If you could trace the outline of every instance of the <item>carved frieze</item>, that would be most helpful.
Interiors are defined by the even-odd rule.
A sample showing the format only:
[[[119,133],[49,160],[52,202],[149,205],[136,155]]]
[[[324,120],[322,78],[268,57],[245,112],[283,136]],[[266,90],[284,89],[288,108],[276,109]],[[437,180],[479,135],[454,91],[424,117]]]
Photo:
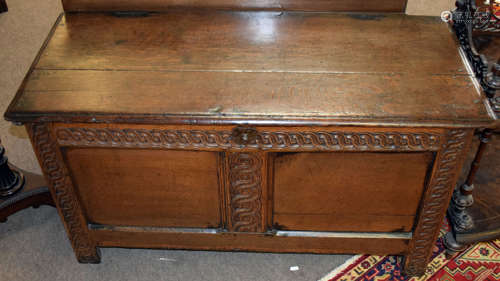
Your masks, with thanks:
[[[65,146],[127,147],[195,149],[200,148],[230,148],[235,149],[252,148],[264,150],[332,150],[373,151],[386,150],[409,151],[419,151],[440,150],[441,137],[438,133],[418,132],[413,133],[399,132],[356,132],[324,131],[289,131],[285,132],[263,131],[257,131],[248,142],[243,143],[234,138],[233,132],[224,130],[179,130],[157,129],[133,129],[125,128],[121,129],[97,128],[57,127],[56,132],[56,137],[59,144]]]

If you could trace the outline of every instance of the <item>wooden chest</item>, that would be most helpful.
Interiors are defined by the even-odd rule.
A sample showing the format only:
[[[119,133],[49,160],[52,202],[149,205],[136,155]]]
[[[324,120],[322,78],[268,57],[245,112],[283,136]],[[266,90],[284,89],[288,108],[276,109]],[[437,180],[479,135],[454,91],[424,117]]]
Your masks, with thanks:
[[[286,252],[395,254],[404,256],[407,274],[422,274],[427,263],[474,129],[494,122],[484,98],[462,61],[452,33],[439,19],[398,14],[348,14],[275,11],[167,10],[161,13],[66,13],[60,17],[6,114],[8,120],[25,124],[79,262],[100,262],[98,247],[119,247]],[[65,1],[66,8],[80,9],[74,1]]]

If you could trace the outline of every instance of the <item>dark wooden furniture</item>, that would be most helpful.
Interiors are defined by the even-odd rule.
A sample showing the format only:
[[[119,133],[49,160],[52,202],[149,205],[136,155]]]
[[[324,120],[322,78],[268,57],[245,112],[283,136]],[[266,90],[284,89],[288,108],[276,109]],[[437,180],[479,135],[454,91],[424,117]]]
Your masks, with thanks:
[[[8,120],[25,124],[79,261],[90,263],[100,262],[98,247],[119,247],[286,252],[396,254],[405,256],[405,272],[415,276],[424,272],[475,128],[489,126],[495,122],[483,93],[477,90],[459,55],[453,35],[439,19],[398,14],[332,13],[342,9],[328,1],[285,1],[302,4],[293,10],[247,6],[255,1],[207,1],[215,6],[202,9],[180,9],[162,1],[118,1],[63,1],[67,11],[96,10],[128,11],[117,13],[68,13],[61,15],[6,114]],[[349,1],[351,10],[365,8],[388,11],[403,10],[402,1]],[[163,10],[159,13],[132,12],[136,9]],[[300,12],[305,6],[325,13]],[[258,1],[267,7],[274,1]]]
[[[488,5],[484,5],[484,1],[474,0],[458,0],[456,3],[457,8],[453,14],[453,22],[452,26],[458,38],[462,52],[469,63],[472,71],[476,77],[483,91],[489,100],[492,109],[497,119],[500,114],[500,97],[497,95],[500,90],[500,23],[500,5],[495,1],[490,1]],[[493,128],[498,128],[498,124],[494,124]]]
[[[0,0],[0,13],[5,12],[9,11],[8,10],[8,7],[5,0]]]
[[[494,134],[490,129],[482,133],[480,138],[477,151],[471,164],[470,171],[463,184],[455,191],[451,205],[449,209],[450,220],[454,231],[446,234],[445,244],[448,252],[451,255],[466,248],[470,244],[482,241],[492,240],[500,237],[500,139],[498,133]]]
[[[450,255],[465,248],[472,243],[500,238],[500,184],[498,180],[500,173],[500,140],[498,140],[499,127],[496,125],[479,132],[478,144],[467,176],[462,185],[457,186],[452,198],[448,213],[452,229],[445,237],[445,245]],[[453,26],[457,33],[462,49],[471,63],[474,72],[479,79],[481,86],[489,99],[491,106],[497,117],[500,113],[500,101],[498,94],[500,87],[500,7],[492,1],[487,5],[480,1],[462,0],[457,2],[457,8],[455,12]]]
[[[37,207],[41,205],[48,205],[55,206],[49,191],[42,176],[34,174],[29,172],[23,171],[16,167],[8,164],[8,159],[4,156],[5,150],[0,143],[0,223],[6,222],[9,216],[16,212],[29,207]]]

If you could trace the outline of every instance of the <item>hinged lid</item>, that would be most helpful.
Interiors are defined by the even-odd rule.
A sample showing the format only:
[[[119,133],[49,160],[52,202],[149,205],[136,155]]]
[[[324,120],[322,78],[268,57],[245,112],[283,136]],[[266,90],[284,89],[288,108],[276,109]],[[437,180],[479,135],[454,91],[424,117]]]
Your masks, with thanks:
[[[342,124],[404,126],[478,126],[494,122],[484,97],[474,85],[472,75],[466,70],[451,32],[439,19],[392,14],[380,16],[353,14],[280,12],[196,12],[183,11],[152,14],[147,17],[116,17],[109,14],[91,13],[66,14],[57,24],[51,38],[6,114],[9,120],[28,122],[36,121],[135,122],[230,124]]]

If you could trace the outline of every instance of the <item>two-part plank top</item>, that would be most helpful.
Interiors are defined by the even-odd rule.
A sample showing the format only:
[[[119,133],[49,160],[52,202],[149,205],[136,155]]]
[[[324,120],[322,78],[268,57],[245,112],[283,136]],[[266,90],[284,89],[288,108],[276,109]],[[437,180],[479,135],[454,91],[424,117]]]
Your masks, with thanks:
[[[476,88],[460,57],[453,33],[439,19],[392,14],[378,15],[291,12],[173,11],[164,13],[153,13],[146,17],[116,17],[111,14],[95,13],[70,13],[62,16],[38,61],[6,114],[8,119],[18,121],[50,120],[69,121],[74,120],[143,122],[154,120],[158,122],[211,123],[238,122],[283,122],[296,120],[324,122],[330,124],[395,124],[474,125],[492,122],[482,95]]]

